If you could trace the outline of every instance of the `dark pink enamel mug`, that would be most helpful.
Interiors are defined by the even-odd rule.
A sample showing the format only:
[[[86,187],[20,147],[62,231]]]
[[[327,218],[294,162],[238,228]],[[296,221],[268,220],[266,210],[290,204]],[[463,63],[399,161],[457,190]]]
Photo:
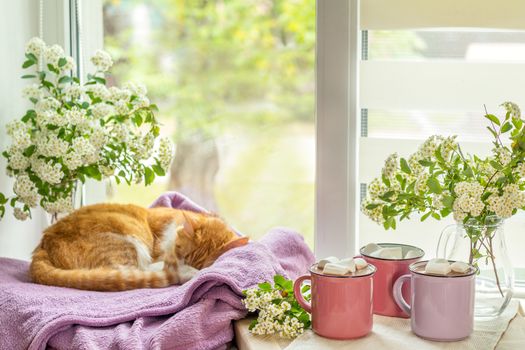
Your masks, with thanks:
[[[409,273],[409,266],[413,263],[418,261],[424,256],[425,252],[420,248],[411,245],[392,243],[377,243],[381,248],[402,247],[402,257],[410,250],[414,250],[418,252],[417,257],[406,259],[387,259],[369,256],[363,252],[365,246],[360,249],[360,254],[368,263],[373,265],[377,268],[377,272],[373,275],[374,285],[373,308],[374,314],[396,317],[408,318],[410,316],[398,306],[394,299],[392,291],[395,282],[401,276]],[[403,295],[408,301],[410,294],[410,286],[408,283],[403,286]]]
[[[427,339],[437,341],[457,341],[467,337],[473,332],[474,316],[475,286],[475,279],[478,269],[471,265],[469,271],[462,275],[449,276],[425,274],[422,270],[428,261],[421,261],[410,265],[410,274],[402,276],[395,283],[393,291],[396,302],[401,308],[411,316],[411,329],[418,336]],[[404,284],[410,280],[411,287],[410,300],[404,297],[401,291]],[[411,305],[407,305],[409,300],[411,301]]]
[[[300,305],[311,314],[313,331],[319,335],[324,337],[341,340],[358,338],[366,335],[371,331],[373,323],[372,305],[373,285],[373,276],[376,271],[375,267],[370,265],[357,275],[334,276],[330,275],[323,275],[321,270],[317,269],[317,263],[310,268],[310,274],[299,277],[294,284],[294,295]],[[301,286],[305,280],[311,280],[311,303],[306,302],[301,293]]]

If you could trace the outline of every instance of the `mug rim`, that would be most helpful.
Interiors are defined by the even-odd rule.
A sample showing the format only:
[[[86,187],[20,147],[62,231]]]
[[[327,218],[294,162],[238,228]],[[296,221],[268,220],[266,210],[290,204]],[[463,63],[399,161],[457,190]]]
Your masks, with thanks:
[[[457,275],[453,276],[433,274],[428,274],[420,272],[414,270],[418,264],[428,263],[430,261],[428,260],[421,260],[423,261],[419,261],[412,263],[409,267],[409,269],[411,273],[429,277],[448,278],[459,278],[468,277],[477,274],[479,270],[479,268],[471,264],[468,264],[472,270],[472,271],[467,274],[461,275]],[[453,263],[457,261],[456,260],[452,260],[446,259],[449,263]]]
[[[313,270],[314,266],[317,266],[317,262],[310,266],[309,271],[312,274],[314,274],[318,276],[332,278],[350,278],[352,279],[357,278],[368,277],[372,276],[377,272],[377,268],[372,264],[368,263],[368,264],[372,269],[372,271],[371,271],[366,274],[357,276],[351,275],[341,275],[343,276],[333,275],[324,274],[314,271]]]
[[[416,246],[411,245],[402,243],[388,243],[382,242],[384,243],[374,243],[380,246],[386,246],[384,247],[393,246],[401,246],[413,248],[419,251],[421,254],[416,257],[412,258],[404,259],[406,258],[396,259],[388,258],[384,258],[372,256],[368,254],[363,253],[362,251],[366,246],[367,245],[362,246],[359,250],[359,252],[361,255],[371,259],[375,259],[385,261],[408,261],[413,260],[420,259],[425,255],[425,251],[423,249]]]

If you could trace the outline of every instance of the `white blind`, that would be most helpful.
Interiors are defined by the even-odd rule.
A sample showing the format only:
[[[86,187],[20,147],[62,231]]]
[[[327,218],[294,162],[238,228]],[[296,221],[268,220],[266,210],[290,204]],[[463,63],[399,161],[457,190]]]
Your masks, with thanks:
[[[499,104],[511,100],[525,108],[525,1],[513,0],[496,1],[490,0],[444,0],[440,1],[420,0],[362,0],[360,4],[360,18],[362,57],[360,62],[359,103],[362,118],[359,157],[359,180],[363,187],[374,178],[379,176],[386,156],[395,152],[404,157],[414,152],[422,141],[433,134],[457,135],[464,151],[484,155],[491,149],[491,136],[485,128],[483,104],[493,113],[497,113]],[[396,232],[386,231],[361,214],[359,232],[359,245],[371,242],[403,242],[419,246],[427,252],[427,257],[433,257],[440,232],[448,224],[453,223],[451,218],[440,222],[428,220],[423,223],[416,217],[399,224]],[[525,266],[525,256],[519,247],[525,247],[525,215],[518,215],[507,221],[506,228],[511,256],[516,266]]]

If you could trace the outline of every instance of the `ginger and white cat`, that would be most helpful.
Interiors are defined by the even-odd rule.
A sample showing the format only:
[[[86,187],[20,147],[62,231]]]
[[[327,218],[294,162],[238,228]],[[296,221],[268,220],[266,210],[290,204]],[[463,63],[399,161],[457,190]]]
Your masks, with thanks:
[[[148,209],[133,205],[111,204],[99,204],[84,207],[63,218],[45,230],[41,242],[34,252],[30,270],[33,281],[42,284],[98,291],[117,291],[141,288],[154,288],[183,283],[190,279],[201,269],[211,265],[219,256],[228,250],[248,243],[248,237],[238,237],[226,223],[216,216],[169,208],[152,208]],[[158,268],[159,262],[163,267]]]

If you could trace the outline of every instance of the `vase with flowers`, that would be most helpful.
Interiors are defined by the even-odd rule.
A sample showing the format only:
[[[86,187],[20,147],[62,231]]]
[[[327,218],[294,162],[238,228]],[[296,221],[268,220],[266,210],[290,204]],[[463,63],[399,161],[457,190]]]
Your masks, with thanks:
[[[102,180],[108,178],[118,182],[151,184],[156,176],[164,176],[171,162],[173,148],[170,140],[166,138],[159,139],[160,126],[154,113],[158,108],[148,100],[146,88],[141,84],[129,83],[121,87],[114,86],[108,87],[105,76],[113,64],[110,54],[98,50],[91,60],[97,71],[87,75],[85,83],[70,75],[75,65],[73,58],[65,54],[63,48],[57,45],[49,46],[39,38],[33,38],[27,43],[23,68],[30,71],[21,78],[35,81],[22,91],[33,105],[21,118],[10,123],[5,127],[12,144],[1,154],[7,159],[7,174],[14,178],[13,196],[0,195],[0,216],[4,215],[6,205],[11,205],[15,218],[24,220],[30,216],[33,208],[41,206],[55,221],[58,215],[68,213],[84,201],[75,197],[82,197],[82,187],[87,179]]]
[[[491,155],[485,157],[463,153],[455,137],[432,136],[423,143],[415,153],[404,159],[393,154],[387,158],[381,176],[369,184],[367,197],[362,203],[362,212],[386,229],[395,229],[397,221],[408,219],[414,214],[419,214],[421,222],[430,217],[439,220],[452,214],[457,224],[448,227],[442,232],[437,251],[438,257],[466,261],[477,266],[480,270],[476,287],[476,316],[496,316],[502,313],[513,294],[514,276],[508,255],[503,230],[503,222],[525,208],[525,126],[518,105],[506,101],[502,106],[506,112],[502,117],[486,113],[485,117],[489,123],[487,128],[493,138]]]

